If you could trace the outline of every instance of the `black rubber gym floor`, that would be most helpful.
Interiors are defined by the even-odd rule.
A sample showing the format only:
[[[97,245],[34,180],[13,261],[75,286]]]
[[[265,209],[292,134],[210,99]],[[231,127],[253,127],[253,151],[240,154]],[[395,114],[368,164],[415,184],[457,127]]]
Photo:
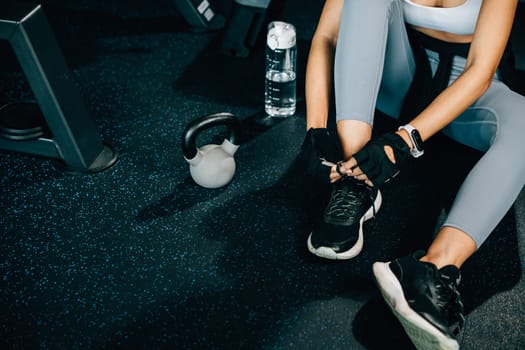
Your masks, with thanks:
[[[451,165],[458,173],[436,176],[429,162],[410,169],[383,190],[384,204],[377,218],[368,224],[363,253],[351,261],[334,262],[316,258],[306,251],[306,237],[322,206],[322,197],[316,199],[317,206],[304,206],[312,190],[302,182],[300,165],[295,160],[304,136],[305,122],[304,101],[300,100],[297,115],[283,120],[269,120],[263,116],[264,50],[259,43],[248,59],[222,55],[216,46],[221,32],[191,33],[170,0],[146,1],[52,0],[41,2],[101,135],[121,152],[117,165],[94,175],[67,175],[52,160],[4,151],[0,151],[0,311],[0,346],[5,349],[193,348],[198,349],[412,349],[408,340],[379,297],[371,275],[371,264],[377,260],[388,260],[426,246],[454,187],[477,154],[453,144],[455,157],[440,151],[431,159]],[[525,233],[524,200],[520,198],[486,243],[464,267],[461,290],[468,315],[461,341],[463,349],[519,349],[525,347],[525,285],[523,279]],[[232,112],[243,122],[243,143],[236,154],[237,170],[233,181],[224,188],[212,190],[199,187],[191,179],[180,146],[182,129],[194,118],[214,112]],[[299,95],[304,86],[304,67],[309,44],[323,1],[288,1],[273,16],[296,24],[299,41]],[[32,98],[27,84],[5,44],[0,61],[0,94],[2,103]],[[222,140],[210,131],[199,140],[203,143]],[[391,121],[378,115],[378,130],[389,128]],[[217,9],[226,11],[229,7],[225,0]]]

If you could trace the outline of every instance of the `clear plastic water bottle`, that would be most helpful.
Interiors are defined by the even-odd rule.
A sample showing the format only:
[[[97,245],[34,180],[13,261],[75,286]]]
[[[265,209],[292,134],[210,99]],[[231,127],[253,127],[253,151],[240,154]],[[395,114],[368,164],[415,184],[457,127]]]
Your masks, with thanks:
[[[269,24],[268,28],[266,54],[265,104],[265,110],[268,115],[276,117],[286,117],[294,114],[296,109],[296,60],[297,52],[295,27],[291,24],[280,21],[274,21]]]

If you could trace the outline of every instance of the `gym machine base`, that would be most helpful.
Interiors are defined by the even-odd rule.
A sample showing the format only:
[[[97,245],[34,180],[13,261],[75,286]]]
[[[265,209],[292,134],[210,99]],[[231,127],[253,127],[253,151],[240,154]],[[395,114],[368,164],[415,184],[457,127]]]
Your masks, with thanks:
[[[0,6],[0,38],[9,42],[35,97],[36,101],[33,106],[29,103],[19,103],[3,106],[0,110],[0,122],[2,126],[0,133],[0,149],[54,158],[63,163],[65,171],[72,173],[92,173],[104,170],[116,163],[119,154],[110,145],[102,140],[86,108],[41,6],[33,3],[9,0]],[[31,110],[33,120],[40,120],[44,125],[33,125],[28,129],[18,129],[6,124],[6,120],[17,120],[27,125],[20,117],[27,117]]]

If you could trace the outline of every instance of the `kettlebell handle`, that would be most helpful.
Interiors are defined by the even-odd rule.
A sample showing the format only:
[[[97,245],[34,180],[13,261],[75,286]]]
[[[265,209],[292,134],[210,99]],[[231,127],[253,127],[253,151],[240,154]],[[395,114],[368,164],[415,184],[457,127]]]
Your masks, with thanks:
[[[233,114],[225,112],[221,112],[203,116],[192,121],[191,121],[186,127],[183,133],[182,142],[182,148],[185,159],[191,159],[195,157],[197,153],[196,141],[199,134],[203,131],[212,127],[225,125],[228,129],[228,141],[233,144],[238,146],[238,144],[240,137],[241,126],[239,121]]]

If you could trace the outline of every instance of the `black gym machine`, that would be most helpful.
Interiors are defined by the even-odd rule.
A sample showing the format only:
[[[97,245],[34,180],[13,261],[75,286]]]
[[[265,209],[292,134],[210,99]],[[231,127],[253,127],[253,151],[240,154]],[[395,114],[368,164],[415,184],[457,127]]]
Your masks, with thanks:
[[[7,0],[0,3],[0,39],[9,43],[28,82],[36,101],[11,103],[0,106],[0,149],[31,154],[56,159],[63,165],[65,170],[72,173],[92,173],[104,170],[112,166],[117,161],[118,153],[112,146],[101,138],[75,84],[65,60],[45,15],[41,5],[35,2],[27,1]],[[225,54],[240,57],[247,57],[255,44],[270,4],[270,0],[234,0],[228,17],[215,12],[212,0],[172,0],[177,9],[193,31],[222,30],[221,51]]]
[[[280,0],[244,0],[233,0],[232,7],[226,19],[223,14],[217,13],[211,0],[173,0],[177,9],[182,15],[192,30],[196,31],[223,30],[221,45],[221,49],[223,53],[239,57],[247,57],[255,44],[263,24],[267,13],[271,5],[275,7],[280,5]]]
[[[27,1],[7,0],[0,3],[0,39],[8,42],[28,82],[36,101],[29,101],[5,104],[0,109],[0,149],[26,153],[57,159],[64,165],[65,170],[74,173],[92,173],[104,170],[112,166],[117,160],[118,155],[115,149],[101,138],[80,94],[41,6]]]

